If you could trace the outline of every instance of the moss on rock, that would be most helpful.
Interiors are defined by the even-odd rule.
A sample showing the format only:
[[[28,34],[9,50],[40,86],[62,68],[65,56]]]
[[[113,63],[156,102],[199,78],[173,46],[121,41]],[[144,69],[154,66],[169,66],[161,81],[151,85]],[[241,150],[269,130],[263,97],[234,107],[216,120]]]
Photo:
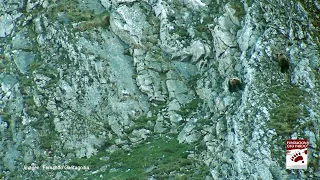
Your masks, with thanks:
[[[203,164],[198,163],[193,159],[188,157],[189,152],[191,149],[190,145],[184,144],[180,144],[175,137],[166,136],[166,137],[157,136],[155,137],[150,137],[147,143],[142,143],[134,147],[130,150],[119,150],[112,153],[101,151],[95,156],[88,159],[82,159],[76,158],[69,162],[69,165],[88,166],[93,170],[97,170],[97,174],[90,174],[80,173],[77,178],[84,177],[96,178],[101,177],[108,179],[146,179],[151,176],[155,177],[157,179],[179,178],[186,179],[202,179],[209,173],[209,169]],[[102,171],[99,169],[105,169]]]

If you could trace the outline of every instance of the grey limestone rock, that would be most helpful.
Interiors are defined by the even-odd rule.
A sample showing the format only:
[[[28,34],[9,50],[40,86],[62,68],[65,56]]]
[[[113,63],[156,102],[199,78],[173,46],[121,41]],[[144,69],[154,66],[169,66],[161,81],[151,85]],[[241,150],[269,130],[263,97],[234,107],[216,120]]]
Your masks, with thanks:
[[[129,7],[125,5],[121,5],[116,11],[111,14],[110,23],[110,25],[114,33],[116,33],[123,41],[132,46],[139,47],[143,46],[141,43],[144,31],[145,31],[150,28],[150,26],[146,20],[146,17],[139,6],[135,5],[131,7]]]
[[[33,53],[22,51],[14,51],[13,53],[13,57],[14,61],[17,66],[17,67],[21,73],[25,74],[27,72],[27,68],[31,62],[32,63],[34,61],[35,55]]]
[[[0,37],[3,38],[11,35],[12,32],[15,26],[16,19],[22,14],[17,14],[13,15],[9,14],[4,14],[0,16],[0,23],[1,21],[0,26],[2,27],[0,31]]]
[[[27,36],[28,36],[26,29],[22,30],[12,39],[12,44],[14,49],[31,49],[31,42],[28,38]]]
[[[175,1],[153,0],[114,0],[26,1],[1,1],[0,30],[0,91],[0,173],[1,178],[9,179],[38,178],[65,179],[85,177],[92,178],[113,178],[106,175],[120,172],[131,173],[127,160],[138,150],[146,154],[152,151],[154,156],[144,156],[149,160],[139,175],[150,179],[173,178],[198,174],[200,179],[310,179],[319,177],[319,108],[319,63],[319,12],[319,3],[315,1],[308,3],[301,1],[241,1],[183,0]],[[285,151],[283,144],[289,138],[307,138],[310,145],[308,152],[311,164],[306,171],[296,172],[287,170],[283,167]],[[23,171],[23,165],[80,164],[90,162],[94,170],[82,171],[32,171]],[[280,50],[288,59],[290,67],[287,73],[281,73],[274,56]],[[232,93],[228,89],[228,82],[231,77],[238,77],[243,83],[243,89]],[[161,172],[161,164],[149,164],[156,158],[170,163],[166,157],[171,154],[175,165]],[[97,159],[106,163],[101,167]],[[114,158],[122,162],[110,162]],[[124,155],[115,157],[118,153]],[[166,147],[166,143],[173,143]]]

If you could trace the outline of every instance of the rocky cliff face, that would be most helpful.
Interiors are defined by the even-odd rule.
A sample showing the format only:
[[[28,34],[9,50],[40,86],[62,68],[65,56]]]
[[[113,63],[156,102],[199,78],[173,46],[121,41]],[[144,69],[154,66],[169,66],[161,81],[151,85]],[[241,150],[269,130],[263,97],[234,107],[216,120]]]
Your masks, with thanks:
[[[178,0],[174,1],[154,0],[89,0],[85,1],[69,0],[45,0],[33,1],[16,0],[12,1],[1,1],[0,32],[0,77],[1,81],[0,120],[0,177],[7,179],[28,177],[33,178],[67,179],[74,178],[116,178],[121,179],[138,177],[148,179],[305,179],[320,179],[320,136],[319,131],[320,101],[319,69],[320,65],[320,4],[317,0],[299,1],[286,1],[274,0],[230,2],[225,0]],[[308,170],[285,170],[285,139],[308,139]],[[274,60],[277,52],[283,53],[291,65],[287,72],[281,74],[279,64]],[[232,76],[242,80],[243,89],[232,93],[228,89],[228,81]],[[55,167],[65,166],[82,168],[77,170]]]

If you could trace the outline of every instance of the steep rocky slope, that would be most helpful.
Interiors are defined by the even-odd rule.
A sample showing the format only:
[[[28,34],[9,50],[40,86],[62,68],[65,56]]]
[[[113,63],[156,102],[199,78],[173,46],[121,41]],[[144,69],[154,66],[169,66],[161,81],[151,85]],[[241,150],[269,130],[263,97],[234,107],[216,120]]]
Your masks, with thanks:
[[[259,1],[243,0],[239,2],[204,0],[140,0],[18,0],[6,1],[2,0],[0,8],[0,78],[1,82],[0,119],[0,177],[7,179],[35,178],[66,179],[74,178],[117,179],[133,178],[156,179],[311,179],[320,178],[320,131],[319,127],[320,105],[319,100],[320,94],[319,75],[320,61],[320,3],[316,0],[295,1],[267,0]],[[308,170],[285,170],[285,139],[308,139]],[[284,74],[275,60],[276,52],[285,53],[290,63],[290,69]],[[232,77],[241,78],[243,89],[233,93],[228,91],[228,80]],[[81,171],[56,166],[73,167],[85,167]]]

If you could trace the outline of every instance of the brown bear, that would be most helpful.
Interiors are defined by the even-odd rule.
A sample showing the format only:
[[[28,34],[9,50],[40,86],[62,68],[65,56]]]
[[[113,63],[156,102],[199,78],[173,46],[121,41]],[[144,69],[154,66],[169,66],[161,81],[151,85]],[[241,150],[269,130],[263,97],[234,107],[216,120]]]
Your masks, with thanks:
[[[242,84],[240,79],[235,77],[231,78],[230,78],[228,82],[229,87],[229,91],[231,92],[235,92],[239,89],[240,90],[242,90]]]
[[[289,62],[285,55],[281,53],[276,53],[276,59],[278,62],[281,68],[281,72],[284,73],[289,69]]]

